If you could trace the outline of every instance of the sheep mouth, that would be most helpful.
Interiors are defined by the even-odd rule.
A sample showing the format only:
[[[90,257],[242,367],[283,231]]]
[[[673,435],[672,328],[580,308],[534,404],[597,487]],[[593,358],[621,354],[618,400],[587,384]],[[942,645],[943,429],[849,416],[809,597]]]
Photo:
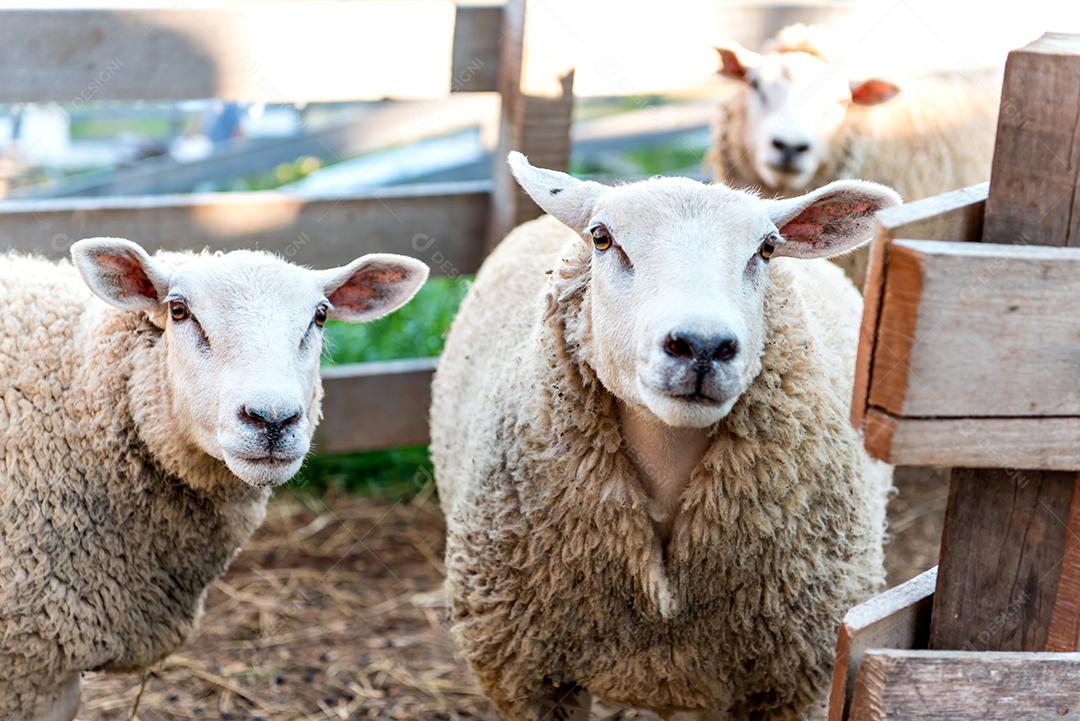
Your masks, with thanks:
[[[301,456],[285,456],[270,454],[262,456],[248,456],[238,455],[237,458],[247,463],[269,467],[287,466],[301,459]]]
[[[683,394],[668,394],[671,398],[685,402],[698,405],[721,405],[726,402],[726,399],[715,398],[700,391]]]

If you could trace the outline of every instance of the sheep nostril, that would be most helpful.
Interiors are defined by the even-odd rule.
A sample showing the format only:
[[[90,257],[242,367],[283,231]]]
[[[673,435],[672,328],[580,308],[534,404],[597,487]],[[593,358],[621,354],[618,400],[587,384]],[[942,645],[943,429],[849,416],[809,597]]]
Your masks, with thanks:
[[[810,145],[806,143],[802,143],[794,146],[791,149],[794,153],[799,154],[807,152],[810,148]]]
[[[779,139],[774,138],[771,142],[772,146],[777,150],[783,152],[788,151],[789,147],[786,143]]]
[[[278,432],[298,422],[303,417],[303,409],[296,409],[287,414],[249,406],[242,406],[237,414],[240,420],[246,424],[269,431]]]
[[[719,362],[726,362],[732,360],[738,353],[738,343],[736,339],[732,338],[724,338],[714,348],[711,355],[712,359]]]
[[[693,359],[696,355],[695,349],[691,342],[674,334],[669,334],[665,339],[663,345],[664,352],[669,356],[676,358]]]
[[[261,426],[266,424],[268,420],[261,410],[246,406],[242,406],[238,413],[240,420],[249,425]]]

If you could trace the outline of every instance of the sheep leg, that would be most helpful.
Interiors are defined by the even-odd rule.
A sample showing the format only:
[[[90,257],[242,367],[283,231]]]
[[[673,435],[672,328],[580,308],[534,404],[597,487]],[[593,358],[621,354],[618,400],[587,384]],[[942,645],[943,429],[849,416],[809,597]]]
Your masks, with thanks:
[[[583,688],[575,684],[563,684],[532,700],[528,707],[527,718],[531,721],[589,721],[591,702],[591,695]]]
[[[72,721],[78,708],[80,697],[81,675],[77,672],[72,674],[59,685],[53,698],[43,706],[43,711],[29,721]]]

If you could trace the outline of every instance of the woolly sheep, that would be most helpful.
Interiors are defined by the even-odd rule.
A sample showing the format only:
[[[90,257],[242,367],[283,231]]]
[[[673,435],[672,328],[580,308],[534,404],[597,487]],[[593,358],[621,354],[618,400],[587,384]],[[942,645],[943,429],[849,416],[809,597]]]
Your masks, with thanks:
[[[201,613],[205,591],[263,519],[270,488],[288,480],[299,468],[320,415],[319,362],[324,319],[367,320],[405,304],[427,277],[426,265],[407,257],[375,254],[331,270],[311,271],[262,252],[242,251],[220,254],[147,253],[132,241],[92,238],[73,244],[73,265],[14,255],[0,256],[0,690],[0,718],[16,721],[69,721],[78,705],[80,672],[93,669],[125,671],[142,669],[168,655],[191,634]]]
[[[1000,70],[978,70],[966,73],[938,73],[908,78],[903,87],[879,78],[853,79],[835,59],[834,40],[825,27],[795,25],[782,29],[760,55],[730,40],[720,43],[721,75],[740,82],[732,95],[720,104],[708,161],[717,180],[733,186],[758,188],[766,193],[789,196],[837,179],[863,178],[889,185],[910,201],[989,180],[1001,80]],[[838,261],[858,283],[865,274],[865,251]]]
[[[484,264],[452,327],[433,386],[432,445],[439,495],[448,526],[446,559],[453,637],[483,689],[507,720],[587,716],[590,693],[615,704],[670,712],[725,713],[737,718],[794,719],[820,697],[831,670],[837,624],[845,611],[883,583],[884,508],[892,469],[869,459],[848,419],[861,300],[849,281],[822,257],[856,246],[870,235],[874,211],[899,202],[895,192],[873,183],[844,180],[792,200],[763,200],[750,193],[680,178],[659,178],[612,188],[532,166],[516,152],[509,160],[518,182],[549,215],[512,231]]]

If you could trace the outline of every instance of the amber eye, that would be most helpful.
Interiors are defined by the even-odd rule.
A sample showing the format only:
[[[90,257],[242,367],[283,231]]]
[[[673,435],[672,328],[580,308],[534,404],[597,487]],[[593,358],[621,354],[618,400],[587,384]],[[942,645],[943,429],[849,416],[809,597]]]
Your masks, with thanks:
[[[178,299],[169,301],[169,314],[173,321],[178,322],[186,320],[190,317],[190,311],[185,301]]]
[[[590,230],[594,246],[599,251],[604,251],[610,248],[614,242],[611,234],[607,227],[602,224],[598,224]]]
[[[778,236],[774,233],[770,233],[763,241],[759,251],[762,258],[766,260],[770,259],[775,252]]]
[[[328,313],[328,308],[326,304],[320,304],[315,311],[314,320],[316,326],[323,327],[327,319]]]

